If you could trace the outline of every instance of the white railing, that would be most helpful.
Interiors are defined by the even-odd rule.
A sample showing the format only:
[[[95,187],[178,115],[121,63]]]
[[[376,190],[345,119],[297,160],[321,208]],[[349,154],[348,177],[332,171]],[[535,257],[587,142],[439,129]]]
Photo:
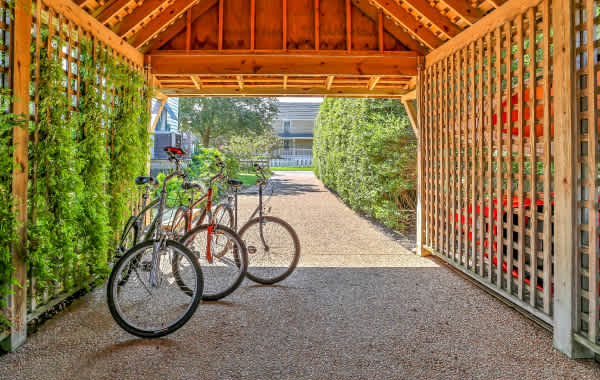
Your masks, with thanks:
[[[312,167],[313,163],[312,157],[304,157],[302,158],[298,158],[276,159],[270,159],[270,167],[308,167],[306,168]]]
[[[312,149],[300,148],[280,148],[275,151],[275,156],[295,156],[312,157],[313,155]]]

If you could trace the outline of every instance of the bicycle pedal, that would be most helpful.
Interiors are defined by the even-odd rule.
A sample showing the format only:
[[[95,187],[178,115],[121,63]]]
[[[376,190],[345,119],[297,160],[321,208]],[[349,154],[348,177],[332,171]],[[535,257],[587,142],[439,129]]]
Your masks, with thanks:
[[[257,248],[254,246],[248,246],[247,249],[248,254],[255,254],[257,252]]]

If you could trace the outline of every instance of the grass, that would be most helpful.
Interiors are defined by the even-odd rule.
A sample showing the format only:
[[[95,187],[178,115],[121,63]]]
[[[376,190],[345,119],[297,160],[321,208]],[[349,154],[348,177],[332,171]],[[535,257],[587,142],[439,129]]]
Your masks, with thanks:
[[[312,167],[271,167],[270,169],[273,171],[314,171],[314,168]]]
[[[256,184],[258,176],[254,173],[240,173],[237,175],[237,179],[241,180],[243,182],[243,186],[251,186]]]

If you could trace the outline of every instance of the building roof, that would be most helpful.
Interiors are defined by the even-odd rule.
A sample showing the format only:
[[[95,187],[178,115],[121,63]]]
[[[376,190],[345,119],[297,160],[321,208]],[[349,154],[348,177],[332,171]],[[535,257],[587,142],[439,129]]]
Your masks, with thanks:
[[[285,103],[279,103],[279,110],[276,119],[281,120],[315,120],[319,112],[320,103],[290,102]]]

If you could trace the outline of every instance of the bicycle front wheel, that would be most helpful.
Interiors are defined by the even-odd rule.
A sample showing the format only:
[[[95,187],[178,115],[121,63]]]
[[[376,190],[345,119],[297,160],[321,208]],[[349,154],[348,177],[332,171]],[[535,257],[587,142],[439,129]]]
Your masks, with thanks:
[[[247,277],[253,281],[263,284],[273,284],[281,281],[289,276],[297,266],[300,256],[300,243],[297,234],[289,224],[281,219],[271,216],[262,216],[262,223],[260,218],[252,219],[242,227],[239,234],[247,248],[249,261]]]
[[[168,240],[162,242],[152,240],[133,246],[117,263],[113,269],[107,286],[107,299],[110,312],[118,325],[131,334],[145,338],[154,338],[170,334],[184,325],[191,317],[196,310],[201,299],[203,288],[203,276],[198,262],[188,249],[176,241]],[[123,276],[128,276],[128,280],[123,282]],[[185,292],[180,284],[185,284]],[[177,262],[177,267],[172,263]]]
[[[208,225],[200,225],[187,233],[180,241],[193,252],[202,267],[204,278],[204,285],[203,300],[214,301],[226,297],[239,287],[245,277],[248,263],[246,249],[238,234],[226,226],[215,225],[209,245]]]

